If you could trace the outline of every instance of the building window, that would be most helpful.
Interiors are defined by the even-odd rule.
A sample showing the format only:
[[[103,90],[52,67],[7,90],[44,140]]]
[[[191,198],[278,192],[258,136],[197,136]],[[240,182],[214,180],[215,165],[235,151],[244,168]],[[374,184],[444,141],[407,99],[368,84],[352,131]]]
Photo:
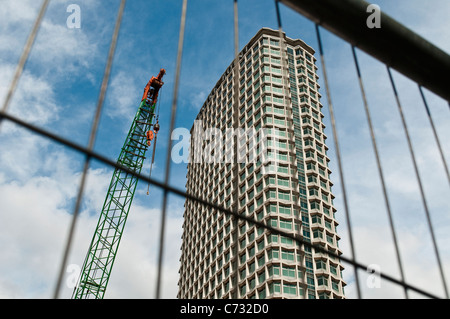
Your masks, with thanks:
[[[244,268],[240,271],[239,275],[240,273],[240,280],[241,280],[245,279],[246,275],[246,269]]]
[[[296,277],[295,272],[295,268],[287,267],[283,267],[282,272],[283,276],[291,277],[294,278]]]
[[[290,261],[294,261],[294,252],[292,251],[282,250],[282,254],[281,252],[282,259]]]
[[[244,283],[244,285],[240,287],[240,295],[243,296],[245,295],[246,291],[246,286]]]
[[[286,221],[280,220],[280,228],[291,230],[292,230],[292,222],[290,221]]]
[[[279,207],[279,213],[282,214],[287,215],[291,215],[291,209],[290,207],[280,206]]]
[[[292,295],[296,295],[297,288],[295,284],[283,284],[283,293]]]
[[[258,257],[257,261],[258,263],[258,267],[260,267],[264,265],[265,263],[265,256],[263,255],[259,257]],[[264,243],[264,241],[261,241],[261,243]]]
[[[319,292],[319,299],[329,299],[329,293],[325,292],[321,292],[320,294]]]
[[[282,200],[286,200],[289,201],[290,199],[290,193],[287,193],[279,191],[278,194],[278,199]]]
[[[333,265],[330,264],[330,272],[335,275],[337,275],[337,268]]]
[[[333,290],[336,290],[334,291],[339,292],[339,283],[332,280],[332,282],[331,280]]]
[[[253,262],[248,265],[249,269],[249,274],[252,274],[255,270],[255,262]],[[253,250],[254,252],[254,247]]]
[[[276,282],[274,282],[269,284],[269,292],[270,294],[279,293],[281,292],[281,284]]]
[[[280,242],[280,243],[289,245],[293,245],[293,239],[282,236],[281,235]]]
[[[317,282],[319,286],[321,285],[328,286],[328,281],[326,277],[322,276],[318,276],[317,278]]]
[[[255,288],[256,281],[255,278],[251,278],[253,279],[249,280],[249,290],[250,290],[254,288]]]
[[[320,202],[314,201],[313,200],[310,204],[311,209],[320,209]]]
[[[327,234],[326,236],[327,240],[328,243],[333,244],[334,243],[333,236],[331,236]]]
[[[269,251],[269,259],[279,259],[279,251],[280,250],[276,249],[277,250],[273,249]]]
[[[278,222],[277,219],[272,218],[271,220],[270,218],[270,226],[272,227],[276,227],[278,226]]]
[[[266,297],[266,290],[264,286],[262,289],[262,290],[259,291],[259,299],[265,299]]]

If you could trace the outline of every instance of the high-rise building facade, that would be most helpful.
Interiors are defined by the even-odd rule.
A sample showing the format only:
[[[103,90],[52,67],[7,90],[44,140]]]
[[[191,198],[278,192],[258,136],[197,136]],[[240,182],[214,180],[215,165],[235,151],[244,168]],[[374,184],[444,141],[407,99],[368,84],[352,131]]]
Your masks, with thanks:
[[[263,28],[246,45],[218,81],[200,110],[191,133],[191,150],[186,187],[188,193],[284,232],[300,236],[304,241],[318,245],[337,255],[343,254],[337,244],[339,239],[332,194],[327,152],[317,73],[313,49],[301,40],[288,38],[283,34],[281,40],[279,31]],[[344,298],[343,267],[339,259],[317,251],[286,236],[275,234],[268,229],[187,199],[185,205],[178,298]]]

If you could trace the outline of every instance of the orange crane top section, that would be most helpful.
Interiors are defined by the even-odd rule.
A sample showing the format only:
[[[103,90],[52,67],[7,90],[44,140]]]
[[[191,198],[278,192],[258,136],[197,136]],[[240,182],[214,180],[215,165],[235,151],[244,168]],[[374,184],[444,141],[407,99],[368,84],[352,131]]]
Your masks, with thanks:
[[[162,78],[166,72],[165,69],[161,68],[159,73],[157,77],[152,76],[152,77],[147,84],[144,90],[144,93],[141,101],[147,99],[147,98],[152,99],[154,104],[157,102],[157,98],[159,90],[164,83],[163,81],[162,83]]]

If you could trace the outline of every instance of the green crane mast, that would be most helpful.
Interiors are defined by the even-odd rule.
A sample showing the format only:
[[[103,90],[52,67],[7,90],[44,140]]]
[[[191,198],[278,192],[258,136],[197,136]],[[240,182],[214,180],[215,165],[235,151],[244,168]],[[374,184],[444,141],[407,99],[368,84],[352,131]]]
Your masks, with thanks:
[[[78,283],[73,292],[72,299],[103,299],[113,265],[122,236],[129,211],[136,189],[138,178],[116,167],[114,171],[96,229],[87,254],[80,274]],[[162,68],[157,77],[152,77],[145,87],[142,99],[118,159],[118,163],[137,173],[141,172],[146,152],[152,141],[155,136],[155,143],[159,127],[158,118],[156,123],[152,123],[155,118],[155,111],[159,89],[165,84],[161,80],[166,71]],[[154,157],[155,147],[152,152]],[[153,131],[149,130],[153,125]]]

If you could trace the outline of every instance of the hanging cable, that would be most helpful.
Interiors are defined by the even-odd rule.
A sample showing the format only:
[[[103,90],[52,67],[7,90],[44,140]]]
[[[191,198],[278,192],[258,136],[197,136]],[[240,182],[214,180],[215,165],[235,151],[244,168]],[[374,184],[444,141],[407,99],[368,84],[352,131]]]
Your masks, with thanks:
[[[159,92],[159,97],[157,103],[158,101],[157,107],[156,105],[157,113],[156,111],[157,115],[157,121],[159,117],[159,114],[160,106],[162,91],[162,87]]]
[[[156,149],[157,135],[160,127],[159,126],[159,115],[157,115],[156,122],[154,126],[154,141],[152,155],[152,159],[150,164],[149,179],[151,176],[153,163],[154,163]],[[149,191],[150,183],[148,183],[147,194],[148,195],[149,195]]]
[[[153,132],[148,130],[147,134],[148,146],[150,146],[150,143],[153,138],[155,139],[153,147],[152,156],[152,160],[150,164],[149,177],[150,179],[152,171],[152,167],[154,162],[156,148],[156,144],[157,136],[160,126],[159,125],[159,117],[160,103],[161,99],[160,98],[162,90],[162,88],[159,92],[159,98],[157,99],[156,112],[156,123],[154,124],[154,128]],[[147,195],[149,195],[149,191],[150,183],[148,183],[147,191]]]

